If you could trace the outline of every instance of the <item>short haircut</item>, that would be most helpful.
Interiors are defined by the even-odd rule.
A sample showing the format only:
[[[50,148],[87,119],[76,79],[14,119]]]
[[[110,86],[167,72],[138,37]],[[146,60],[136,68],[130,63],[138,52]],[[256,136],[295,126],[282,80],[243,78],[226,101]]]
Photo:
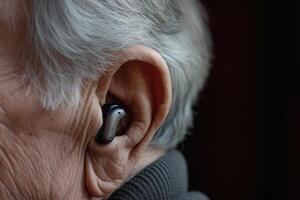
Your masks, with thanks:
[[[197,1],[191,0],[55,0],[32,0],[33,4],[28,13],[29,17],[29,26],[24,47],[22,51],[22,58],[26,72],[25,76],[40,93],[42,105],[48,109],[55,109],[63,103],[79,103],[82,86],[85,80],[97,80],[108,68],[109,64],[115,60],[114,53],[134,45],[143,45],[153,49],[160,53],[167,63],[171,74],[173,96],[172,106],[167,118],[153,138],[152,144],[169,148],[176,146],[188,132],[188,128],[192,125],[193,117],[192,107],[208,75],[211,58],[211,40],[207,26],[206,17],[203,7]]]

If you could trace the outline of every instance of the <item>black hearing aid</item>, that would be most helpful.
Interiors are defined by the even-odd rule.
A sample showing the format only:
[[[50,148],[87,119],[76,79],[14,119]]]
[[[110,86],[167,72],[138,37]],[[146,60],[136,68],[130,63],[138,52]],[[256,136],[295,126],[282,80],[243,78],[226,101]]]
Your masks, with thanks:
[[[117,133],[118,127],[121,120],[126,116],[126,112],[125,111],[120,105],[116,104],[106,104],[102,106],[103,116],[103,124],[99,131],[98,131],[95,139],[97,143],[101,144],[105,144],[109,143],[113,140]]]

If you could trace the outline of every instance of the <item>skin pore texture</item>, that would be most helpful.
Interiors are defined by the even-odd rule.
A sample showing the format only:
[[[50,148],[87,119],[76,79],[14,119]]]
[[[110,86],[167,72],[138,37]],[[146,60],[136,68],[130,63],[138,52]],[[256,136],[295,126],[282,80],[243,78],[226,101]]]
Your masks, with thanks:
[[[17,51],[20,47],[25,27],[20,19],[12,36],[4,27],[9,27],[9,21],[1,13],[0,18],[0,171],[0,199],[90,199],[94,197],[105,198],[136,173],[163,155],[166,150],[151,148],[150,143],[152,138],[166,117],[171,106],[171,81],[168,68],[162,57],[155,51],[143,46],[133,46],[119,53],[119,59],[109,67],[109,71],[101,76],[97,81],[86,80],[83,86],[80,106],[65,103],[60,105],[57,109],[52,111],[44,109],[41,105],[38,92],[22,77],[22,63],[18,63]],[[103,121],[101,106],[112,99],[117,99],[126,109],[130,114],[128,127],[124,134],[117,136],[109,145],[100,145],[95,142],[94,138]],[[0,0],[0,5],[6,2]]]

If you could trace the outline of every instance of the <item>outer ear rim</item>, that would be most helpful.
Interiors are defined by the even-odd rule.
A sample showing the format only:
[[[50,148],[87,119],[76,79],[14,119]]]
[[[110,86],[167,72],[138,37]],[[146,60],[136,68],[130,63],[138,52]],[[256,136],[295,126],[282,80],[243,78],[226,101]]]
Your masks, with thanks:
[[[169,97],[171,98],[166,98],[162,101],[166,103],[164,103],[164,106],[167,106],[167,110],[169,110],[171,106],[172,100],[172,89],[171,82],[172,84],[170,72],[167,64],[164,58],[156,51],[150,48],[140,45],[138,45],[128,48],[128,52],[131,56],[128,57],[132,59],[132,60],[136,60],[148,63],[154,66],[156,66],[156,68],[162,76],[166,74],[165,79],[161,79],[162,83],[164,87],[163,89],[166,94],[165,97]],[[141,51],[146,52],[148,53],[146,53],[140,54]]]
[[[155,116],[153,116],[153,120],[158,118],[161,120],[152,121],[147,132],[152,132],[152,134],[145,134],[146,139],[141,137],[140,141],[146,143],[150,141],[156,132],[159,127],[163,122],[166,118],[171,107],[172,101],[172,84],[170,72],[167,64],[165,60],[158,52],[151,48],[140,45],[135,45],[137,46],[132,46],[119,53],[127,60],[123,60],[119,64],[120,66],[127,62],[132,61],[139,61],[144,62],[156,67],[156,70],[161,74],[160,77],[164,77],[164,79],[159,79],[162,81],[161,84],[163,86],[162,90],[163,90],[165,94],[162,100],[163,104],[160,105]],[[167,110],[167,112],[164,111]]]
[[[135,45],[124,49],[114,55],[119,58],[121,58],[112,64],[112,66],[117,66],[112,69],[109,73],[112,77],[120,67],[127,63],[131,61],[139,61],[147,63],[153,66],[156,66],[156,70],[161,74],[160,77],[164,76],[164,79],[161,79],[163,88],[162,89],[165,93],[164,97],[166,97],[161,101],[165,104],[161,104],[160,108],[156,115],[152,118],[155,119],[159,115],[163,115],[159,118],[163,119],[156,122],[151,124],[156,126],[154,127],[158,127],[162,124],[159,121],[163,121],[166,119],[172,103],[172,84],[170,72],[167,64],[165,60],[158,52],[151,48],[141,45]],[[160,112],[160,110],[167,110],[168,112]],[[156,132],[156,129],[153,129],[152,132]]]
[[[135,45],[124,49],[121,51],[116,53],[115,56],[121,59],[112,63],[111,66],[118,66],[118,67],[114,67],[110,72],[109,70],[108,74],[114,74],[119,68],[121,66],[126,63],[132,61],[139,61],[143,62],[148,63],[154,66],[162,66],[158,68],[160,69],[160,73],[165,73],[170,75],[165,77],[168,79],[162,83],[164,86],[168,85],[167,82],[171,82],[171,78],[168,66],[165,60],[158,52],[151,48],[141,45]],[[168,96],[169,94],[171,98],[172,97],[172,87],[169,91],[167,87],[163,89],[168,92]],[[168,102],[171,107],[172,98]],[[102,78],[99,82],[103,81]],[[141,54],[140,52],[145,52]],[[108,79],[104,80],[104,81],[108,81],[106,80]]]

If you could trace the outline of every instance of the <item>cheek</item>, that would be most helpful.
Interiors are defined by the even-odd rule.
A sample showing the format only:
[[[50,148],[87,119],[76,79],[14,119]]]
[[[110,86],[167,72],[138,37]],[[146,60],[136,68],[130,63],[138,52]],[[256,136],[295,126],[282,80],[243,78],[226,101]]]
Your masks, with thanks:
[[[72,138],[58,134],[46,134],[38,136],[16,136],[10,133],[3,141],[0,148],[5,150],[5,155],[1,155],[0,168],[0,182],[5,182],[13,190],[15,185],[17,186],[14,192],[23,194],[22,198],[29,197],[25,199],[32,199],[41,195],[46,199],[45,195],[49,195],[49,189],[51,185],[51,193],[61,199],[70,192],[82,190],[83,180],[82,174],[84,170],[83,165],[84,161],[83,156],[77,154],[77,152],[73,150]],[[26,187],[30,184],[30,188]]]
[[[103,120],[102,111],[97,98],[92,98],[92,100],[85,103],[86,105],[79,109],[76,115],[75,120],[77,124],[74,128],[75,128],[74,132],[73,132],[76,138],[84,137],[87,143],[91,140],[94,139],[98,131],[101,127],[103,123]],[[73,122],[72,127],[74,124]]]
[[[87,151],[86,150],[87,144],[91,141],[95,139],[95,137],[103,122],[101,108],[96,97],[92,97],[85,100],[78,109],[73,109],[69,112],[64,115],[62,121],[65,122],[60,125],[64,127],[64,132],[74,138],[77,143],[77,145],[81,146],[83,152]]]
[[[79,107],[66,107],[68,108],[62,106],[55,111],[50,113],[48,116],[47,112],[45,115],[41,116],[41,114],[38,115],[41,124],[44,130],[51,130],[52,132],[59,133],[70,136],[75,139],[77,143],[88,143],[96,134],[99,129],[102,125],[103,120],[102,119],[102,112],[99,104],[97,98],[91,97],[82,102]]]

